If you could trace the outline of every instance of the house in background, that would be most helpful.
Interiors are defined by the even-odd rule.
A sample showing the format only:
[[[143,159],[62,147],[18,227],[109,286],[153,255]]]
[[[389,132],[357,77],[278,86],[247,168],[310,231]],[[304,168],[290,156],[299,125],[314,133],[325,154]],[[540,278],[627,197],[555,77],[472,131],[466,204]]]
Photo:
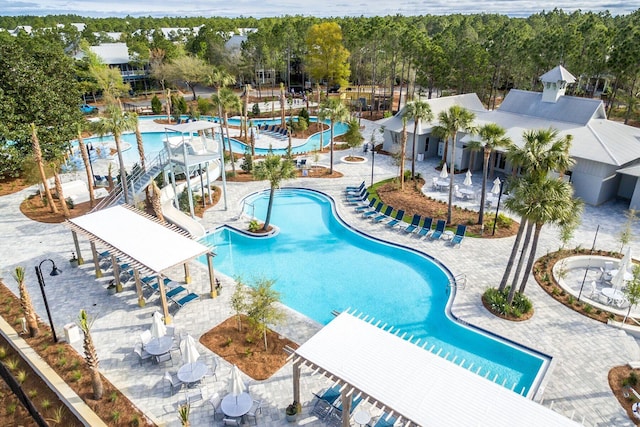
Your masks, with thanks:
[[[559,130],[559,136],[572,135],[570,154],[576,163],[566,174],[574,187],[575,195],[591,205],[598,205],[615,198],[630,200],[630,208],[640,209],[640,129],[608,120],[602,100],[565,96],[567,85],[575,82],[575,78],[561,65],[540,77],[543,84],[543,93],[512,89],[498,109],[492,111],[486,110],[475,93],[428,100],[434,115],[433,123],[423,123],[417,134],[416,152],[417,160],[434,157],[443,158],[444,142],[431,134],[439,113],[454,105],[461,105],[476,115],[475,126],[481,126],[488,123],[495,123],[506,129],[507,134],[517,146],[524,146],[522,136],[525,131],[551,128]],[[478,136],[459,134],[456,143],[455,168],[461,170],[470,169],[474,171],[482,170],[482,155],[472,156],[467,144]],[[399,150],[404,107],[397,115],[379,122],[385,127],[383,149],[392,152]],[[491,163],[493,170],[508,175],[512,173],[512,167],[506,160],[505,152],[498,151],[492,156]],[[408,120],[407,125],[407,154],[411,157],[413,136],[413,120]]]

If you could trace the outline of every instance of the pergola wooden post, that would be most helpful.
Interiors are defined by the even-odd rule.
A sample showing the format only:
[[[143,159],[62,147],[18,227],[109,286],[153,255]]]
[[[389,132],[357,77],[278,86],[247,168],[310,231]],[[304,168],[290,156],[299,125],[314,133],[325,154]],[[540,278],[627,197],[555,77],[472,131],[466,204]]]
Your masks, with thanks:
[[[83,265],[84,263],[79,244],[77,234],[74,230],[72,233],[74,244],[76,250],[78,262],[78,265]]]
[[[165,288],[164,283],[164,278],[161,274],[157,276],[158,287],[160,294],[161,303],[164,319],[165,324],[171,324],[172,320],[169,314]]]
[[[190,284],[191,282],[190,270],[188,262],[186,262],[183,264],[184,268],[185,282],[186,284]]]
[[[121,292],[122,290],[122,284],[120,280],[120,270],[119,265],[115,256],[113,254],[111,257],[113,269],[113,271],[116,287],[116,292]]]
[[[342,427],[350,427],[351,400],[352,396],[353,389],[350,389],[351,393],[348,393],[349,387],[343,387],[341,392],[342,412]]]
[[[210,286],[210,294],[211,298],[214,298],[218,296],[218,295],[215,284],[215,278],[214,273],[213,260],[214,254],[210,252],[209,252],[205,255],[207,255],[207,260],[209,276]]]
[[[100,267],[99,260],[96,248],[95,243],[92,239],[90,243],[94,265],[95,273],[96,278],[100,278],[103,276],[102,271]]]
[[[293,400],[299,403],[301,402],[300,397],[300,383],[301,361],[293,362]]]
[[[138,304],[140,307],[144,307],[146,302],[145,301],[142,290],[140,279],[140,275],[138,269],[134,268],[133,270],[134,272],[134,276],[136,291],[138,298]]]

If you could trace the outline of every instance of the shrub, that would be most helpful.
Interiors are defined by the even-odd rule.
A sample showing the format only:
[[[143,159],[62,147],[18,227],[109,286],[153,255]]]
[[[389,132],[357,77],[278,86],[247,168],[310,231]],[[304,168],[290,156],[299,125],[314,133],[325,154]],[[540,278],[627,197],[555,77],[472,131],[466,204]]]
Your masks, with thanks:
[[[572,305],[574,303],[575,299],[573,296],[574,295],[569,295],[567,301],[569,305]]]
[[[593,306],[592,306],[589,304],[585,304],[583,307],[585,313],[590,314],[593,310]]]
[[[65,201],[67,205],[68,209],[74,209],[75,205],[75,203],[71,197],[67,197],[65,200]]]
[[[622,384],[623,386],[627,386],[634,387],[636,386],[638,382],[638,378],[636,373],[632,371],[629,375],[629,376],[623,379]]]
[[[506,287],[504,291],[500,292],[497,288],[488,288],[483,295],[484,300],[494,313],[506,316],[512,316],[518,318],[528,313],[532,310],[532,303],[524,294],[518,293],[515,294],[512,304],[510,306],[507,302],[510,287]]]
[[[261,112],[260,109],[259,104],[255,102],[252,108],[252,115],[255,116],[259,116]]]
[[[157,115],[161,114],[162,110],[162,103],[158,97],[157,95],[154,95],[151,101],[151,106],[152,112],[156,115]]]
[[[2,181],[14,178],[18,178],[21,174],[23,170],[23,164],[25,157],[21,155],[17,148],[13,145],[4,144],[0,144],[0,181]]]
[[[243,161],[241,165],[240,166],[243,171],[247,173],[251,173],[253,169],[253,156],[252,156],[250,151],[247,149],[244,153],[243,157]]]
[[[261,228],[260,223],[256,220],[254,219],[250,221],[248,229],[251,232],[256,232],[260,230]]]

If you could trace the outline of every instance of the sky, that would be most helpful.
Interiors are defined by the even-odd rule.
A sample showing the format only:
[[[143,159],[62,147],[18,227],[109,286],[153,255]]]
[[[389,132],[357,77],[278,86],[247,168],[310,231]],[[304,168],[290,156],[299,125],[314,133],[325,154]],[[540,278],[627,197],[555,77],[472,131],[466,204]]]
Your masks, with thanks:
[[[289,15],[306,15],[323,17],[344,16],[424,15],[428,14],[437,15],[457,13],[473,14],[478,13],[496,13],[512,16],[526,16],[555,8],[560,8],[567,12],[577,10],[597,12],[607,10],[614,15],[628,14],[640,8],[640,0],[457,0],[289,0],[191,0],[184,2],[149,0],[14,0],[0,0],[0,15],[40,15],[75,14],[83,16],[97,17],[150,16],[156,17],[167,16],[218,16],[233,17],[244,16],[263,17]]]

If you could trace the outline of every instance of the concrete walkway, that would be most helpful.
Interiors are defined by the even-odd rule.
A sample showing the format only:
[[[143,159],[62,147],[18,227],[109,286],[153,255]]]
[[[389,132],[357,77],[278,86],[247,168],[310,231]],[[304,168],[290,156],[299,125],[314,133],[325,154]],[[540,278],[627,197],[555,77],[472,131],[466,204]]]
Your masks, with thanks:
[[[361,165],[336,163],[335,168],[345,175],[339,179],[302,178],[286,182],[285,186],[307,187],[322,191],[335,198],[339,215],[352,226],[368,234],[413,247],[442,261],[455,274],[465,274],[469,280],[466,289],[459,291],[453,304],[453,312],[468,323],[482,327],[553,356],[554,366],[544,390],[543,404],[588,426],[633,425],[610,392],[607,381],[607,373],[611,367],[640,359],[640,352],[635,341],[624,332],[581,316],[554,301],[530,278],[526,293],[534,301],[535,315],[529,321],[516,323],[504,321],[489,314],[480,304],[480,296],[486,288],[498,284],[515,238],[495,239],[466,239],[459,248],[454,249],[439,242],[420,240],[361,219],[340,201],[343,187],[370,180],[372,166],[369,162]],[[0,256],[3,261],[1,274],[6,285],[17,293],[12,271],[18,265],[26,267],[26,282],[40,316],[47,319],[33,269],[42,260],[49,258],[65,271],[62,276],[51,277],[45,274],[46,290],[57,334],[64,337],[63,325],[74,322],[81,307],[95,317],[93,336],[99,352],[102,372],[147,414],[160,424],[179,425],[175,406],[186,397],[182,392],[171,396],[161,380],[165,370],[175,372],[181,364],[177,355],[175,362],[159,366],[145,361],[141,365],[132,350],[141,332],[151,326],[151,314],[160,308],[156,296],[149,299],[146,307],[139,309],[133,288],[129,285],[121,294],[109,295],[105,289],[109,276],[96,280],[89,264],[71,270],[67,261],[74,249],[70,232],[61,224],[44,224],[32,222],[19,212],[19,204],[35,190],[33,188],[0,198],[0,214],[3,239]],[[582,223],[569,246],[591,247],[597,224],[600,228],[596,248],[619,251],[618,234],[624,219],[624,204],[614,202],[598,207],[586,207]],[[221,297],[213,299],[204,298],[181,309],[173,319],[179,333],[189,333],[196,338],[231,315],[229,299],[233,289],[233,278],[221,277],[224,287]],[[263,401],[265,409],[257,424],[267,426],[285,425],[284,409],[292,400],[291,367],[289,363],[267,381],[255,381],[245,378],[253,396]],[[248,194],[268,188],[267,182],[230,183],[228,187],[228,211],[220,203],[206,213],[203,223],[208,230],[226,223],[237,224],[243,199]],[[215,392],[225,395],[231,366],[198,344],[206,362],[211,366],[217,363],[216,378],[206,379],[203,389],[205,398]],[[290,310],[287,322],[277,331],[301,344],[319,329],[320,325]],[[328,382],[304,370],[302,376],[303,413],[297,423],[312,426],[323,425],[307,414],[314,393]],[[374,173],[376,181],[394,176],[398,169],[387,156],[376,155]],[[541,254],[560,248],[557,229],[544,227],[537,252]],[[206,268],[193,262],[191,291],[205,295],[207,289]],[[213,425],[211,407],[204,402],[192,408],[192,425]],[[438,174],[434,160],[416,163],[427,183]],[[424,189],[429,196],[444,199],[447,195],[430,189]],[[89,258],[89,243],[81,239],[83,254]],[[168,275],[179,281],[183,272],[178,268]],[[368,123],[364,133],[366,142],[375,126]],[[514,424],[535,425],[535,420],[514,420]],[[328,165],[328,153],[320,155],[319,164]],[[631,245],[635,253],[640,253],[638,241],[634,239]],[[474,189],[480,189],[480,180],[474,178]],[[634,225],[634,236],[640,235],[640,226]],[[461,186],[465,175],[455,177]],[[42,270],[46,273],[51,264],[45,263]],[[81,341],[73,345],[81,352]]]

